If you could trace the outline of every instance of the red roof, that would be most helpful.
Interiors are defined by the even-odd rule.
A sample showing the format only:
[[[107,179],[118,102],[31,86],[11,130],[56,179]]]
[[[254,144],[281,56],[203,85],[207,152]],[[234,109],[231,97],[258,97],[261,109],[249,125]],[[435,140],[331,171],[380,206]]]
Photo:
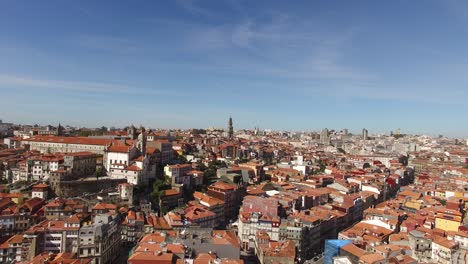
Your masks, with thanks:
[[[41,183],[39,184],[35,185],[34,184],[33,189],[37,188],[40,189],[47,189],[49,186],[47,184]]]
[[[124,169],[131,171],[141,171],[142,169],[135,165],[132,165],[127,167]]]
[[[104,146],[108,145],[113,141],[110,139],[93,138],[85,137],[70,137],[48,136],[35,136],[28,139],[24,139],[21,141],[30,142],[46,142],[55,143],[76,144],[98,145]]]

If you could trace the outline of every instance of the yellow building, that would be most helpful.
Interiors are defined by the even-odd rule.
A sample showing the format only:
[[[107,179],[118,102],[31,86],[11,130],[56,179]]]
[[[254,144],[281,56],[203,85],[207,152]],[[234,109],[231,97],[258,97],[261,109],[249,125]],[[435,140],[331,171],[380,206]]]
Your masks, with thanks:
[[[439,228],[445,231],[458,231],[463,219],[463,214],[458,211],[451,209],[444,208],[437,211],[436,217],[435,220],[435,228]]]
[[[24,195],[21,193],[1,193],[0,196],[0,198],[9,198],[15,203],[18,205],[22,205],[24,202]]]
[[[419,200],[415,200],[411,199],[406,201],[405,200],[404,205],[405,207],[416,210],[416,211],[421,209],[425,207],[423,201]]]

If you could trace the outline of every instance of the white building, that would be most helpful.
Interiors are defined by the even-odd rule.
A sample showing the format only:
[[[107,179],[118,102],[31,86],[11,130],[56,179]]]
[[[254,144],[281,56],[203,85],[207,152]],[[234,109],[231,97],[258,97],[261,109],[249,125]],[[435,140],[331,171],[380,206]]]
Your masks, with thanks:
[[[27,171],[30,171],[32,175],[32,180],[39,181],[44,181],[48,179],[50,175],[50,173],[58,170],[60,165],[63,164],[64,159],[62,155],[44,155],[40,156],[30,157],[27,162]]]
[[[458,244],[461,249],[468,250],[468,234],[465,232],[457,232],[454,237],[454,241],[458,243]]]
[[[152,148],[146,148],[146,137],[142,132],[136,141],[132,140],[128,140],[114,141],[105,151],[104,165],[110,177],[117,179],[127,179],[127,182],[136,185],[144,185],[148,183],[150,178],[155,178],[156,174],[156,149]]]
[[[27,139],[22,139],[21,146],[29,145],[30,150],[36,150],[42,153],[51,153],[60,152],[64,153],[75,152],[92,152],[98,154],[104,154],[106,148],[116,140],[105,138],[74,137],[48,136],[35,136]]]
[[[44,235],[45,242],[44,246],[44,250],[49,252],[58,253],[71,252],[76,246],[78,242],[78,231],[80,227],[80,221],[75,215],[65,220],[54,220],[46,221],[41,223],[46,231]]]
[[[178,164],[174,165],[168,165],[164,167],[164,174],[170,178],[172,183],[181,184],[185,186],[190,186],[192,181],[192,177],[193,176],[188,173],[192,170],[192,165],[190,164]]]
[[[279,241],[279,227],[280,223],[272,220],[267,217],[262,217],[261,213],[250,213],[249,217],[245,217],[239,214],[238,227],[238,235],[241,241],[242,247],[245,249],[251,248],[255,248],[256,239],[257,231],[264,231],[268,234],[271,239],[275,241]]]
[[[143,184],[143,176],[142,169],[135,165],[127,166],[119,165],[115,165],[111,168],[110,173],[110,177],[116,179],[126,179],[128,184],[129,183],[135,185]]]
[[[452,255],[456,252],[455,251],[458,247],[458,246],[455,241],[450,241],[445,238],[440,238],[432,241],[432,260],[436,263],[446,264],[450,264],[452,259]]]
[[[48,185],[46,184],[41,183],[41,184],[34,185],[32,188],[32,198],[38,197],[38,198],[42,199],[47,200],[48,196]]]
[[[6,137],[8,138],[4,138],[4,143],[7,147],[11,149],[20,148],[21,144],[21,138],[15,137]]]
[[[118,185],[118,189],[119,191],[120,197],[122,200],[131,201],[133,197],[133,185],[128,183],[123,183]]]
[[[77,251],[77,258],[93,258],[95,263],[99,264],[110,263],[117,263],[117,256],[122,252],[121,243],[121,225],[120,227],[121,220],[119,216],[115,215],[111,216],[107,214],[99,214],[95,216],[93,223],[87,222],[79,229],[79,241]]]
[[[2,244],[0,246],[0,263],[16,263],[22,261],[22,248],[23,236],[22,234],[18,234],[13,236],[6,241]]]

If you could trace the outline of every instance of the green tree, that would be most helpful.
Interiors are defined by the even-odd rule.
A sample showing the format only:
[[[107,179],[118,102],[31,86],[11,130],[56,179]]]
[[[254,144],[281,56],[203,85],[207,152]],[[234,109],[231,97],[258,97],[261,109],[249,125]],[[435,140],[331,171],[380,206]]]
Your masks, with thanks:
[[[102,169],[97,169],[94,173],[94,178],[95,176],[98,181],[100,177],[104,176],[104,173]]]
[[[312,170],[312,175],[315,175],[324,173],[325,170],[327,165],[321,160],[320,159],[317,161],[317,165],[319,168],[315,170]]]
[[[196,167],[196,169],[203,172],[207,170],[208,168],[202,161],[198,161]]]
[[[207,187],[213,183],[217,181],[217,170],[220,168],[227,168],[228,166],[225,161],[214,160],[210,162],[209,162],[208,166],[204,165],[200,160],[197,164],[197,170],[204,172],[203,183],[201,187],[196,190],[198,191],[206,191]]]
[[[209,168],[204,172],[203,185],[206,188],[210,185],[217,181],[216,169]]]
[[[153,190],[151,196],[155,205],[157,205],[158,208],[162,216],[165,212],[167,212],[167,210],[163,205],[161,201],[161,197],[164,195],[164,191],[167,190],[171,188],[170,179],[169,177],[165,176],[163,179],[159,178],[154,182],[153,186]]]

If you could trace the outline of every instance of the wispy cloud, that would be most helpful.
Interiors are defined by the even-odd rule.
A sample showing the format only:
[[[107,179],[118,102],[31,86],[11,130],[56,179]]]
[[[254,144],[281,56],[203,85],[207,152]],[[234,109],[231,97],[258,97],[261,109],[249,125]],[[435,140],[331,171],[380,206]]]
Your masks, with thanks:
[[[256,74],[271,74],[275,78],[295,78],[316,80],[320,79],[363,80],[375,79],[376,75],[345,65],[341,60],[353,38],[355,30],[349,29],[342,32],[330,33],[319,30],[317,26],[307,22],[300,23],[286,15],[278,15],[267,22],[261,23],[254,19],[247,19],[234,24],[228,24],[217,26],[209,26],[193,28],[188,34],[186,42],[193,49],[209,53],[213,49],[237,55],[226,59],[226,55],[219,58],[208,54],[208,58],[212,59],[213,68],[225,69],[226,61],[230,62],[226,69],[232,72]]]
[[[113,91],[117,92],[121,92],[129,89],[129,87],[119,85],[103,83],[86,82],[76,81],[63,81],[59,80],[37,79],[32,78],[28,77],[11,75],[0,74],[0,86],[16,86],[32,88],[37,88],[59,90],[63,90],[83,92],[87,92],[100,93]]]
[[[176,0],[176,3],[182,8],[186,11],[194,15],[201,16],[209,17],[213,17],[216,16],[216,13],[211,11],[208,9],[201,7],[197,0]]]
[[[77,35],[72,37],[68,40],[73,43],[72,44],[80,46],[82,48],[93,50],[109,52],[120,54],[132,54],[140,50],[141,48],[138,43],[134,41],[129,38],[112,36],[98,35]]]
[[[176,96],[178,94],[165,90],[161,90],[144,88],[112,83],[87,82],[85,81],[70,81],[46,79],[40,79],[22,76],[14,75],[0,74],[0,87],[10,87],[32,89],[43,89],[54,90],[64,92],[64,91],[73,92],[78,92],[94,94],[103,94],[103,95],[111,93],[116,94],[133,94],[138,91],[143,92],[148,95],[169,94]]]
[[[239,47],[245,48],[249,48],[252,40],[256,37],[257,33],[253,30],[252,26],[253,26],[251,21],[247,21],[244,23],[242,23],[238,25],[234,28],[232,33],[231,36],[231,40],[233,44]]]

